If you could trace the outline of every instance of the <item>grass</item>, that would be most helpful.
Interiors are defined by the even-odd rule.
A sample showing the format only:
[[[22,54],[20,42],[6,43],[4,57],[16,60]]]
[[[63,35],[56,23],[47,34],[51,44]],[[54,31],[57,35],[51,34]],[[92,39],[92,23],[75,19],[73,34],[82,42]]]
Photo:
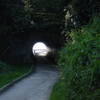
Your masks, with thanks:
[[[50,100],[65,100],[66,91],[65,84],[63,81],[60,81],[58,82],[54,85],[53,90],[50,97]]]
[[[4,63],[0,62],[0,88],[1,88],[5,85],[11,82],[19,77],[23,76],[26,72],[27,73],[32,70],[31,67],[32,66],[26,65],[8,65]]]

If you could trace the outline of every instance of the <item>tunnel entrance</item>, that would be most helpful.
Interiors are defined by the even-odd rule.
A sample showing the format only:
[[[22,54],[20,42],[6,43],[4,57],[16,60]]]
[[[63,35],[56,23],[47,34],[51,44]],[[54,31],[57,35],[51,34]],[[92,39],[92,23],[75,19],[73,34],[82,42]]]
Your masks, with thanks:
[[[56,55],[56,51],[60,49],[63,44],[63,38],[61,34],[62,28],[61,30],[61,25],[46,25],[46,26],[41,28],[31,27],[29,29],[29,27],[25,29],[24,30],[22,33],[15,33],[12,35],[8,37],[10,38],[6,37],[2,41],[6,40],[5,41],[5,45],[2,45],[6,47],[1,47],[5,49],[2,50],[1,53],[3,50],[2,56],[0,56],[0,58],[1,60],[11,64],[21,64],[25,63],[29,64],[33,63],[32,64],[36,61],[37,58],[40,62],[42,59],[42,62],[52,63],[55,62]],[[41,42],[45,44],[46,46],[45,48],[45,46],[41,49],[46,49],[48,50],[46,51],[42,50],[42,53],[37,53],[40,52],[41,52],[40,47],[41,47],[40,45],[38,52],[37,50],[33,50],[32,52],[33,45],[34,46],[37,42]],[[34,48],[38,49],[37,47]],[[47,49],[48,47],[50,49]],[[34,54],[32,53],[35,52]],[[40,44],[42,43],[38,43]],[[43,44],[42,45],[43,47]],[[36,56],[37,55],[39,56]],[[44,56],[45,55],[47,56]]]

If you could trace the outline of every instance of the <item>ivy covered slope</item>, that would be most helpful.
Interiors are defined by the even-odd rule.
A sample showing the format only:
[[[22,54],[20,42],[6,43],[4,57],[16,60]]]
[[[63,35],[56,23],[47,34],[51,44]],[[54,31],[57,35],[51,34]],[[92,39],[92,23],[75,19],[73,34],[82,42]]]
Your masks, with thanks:
[[[60,52],[59,57],[59,68],[61,72],[61,76],[59,81],[54,87],[50,100],[100,100],[100,21],[99,17],[94,17],[92,21],[87,25],[78,30],[75,30],[73,31],[69,34],[72,40],[70,40]]]

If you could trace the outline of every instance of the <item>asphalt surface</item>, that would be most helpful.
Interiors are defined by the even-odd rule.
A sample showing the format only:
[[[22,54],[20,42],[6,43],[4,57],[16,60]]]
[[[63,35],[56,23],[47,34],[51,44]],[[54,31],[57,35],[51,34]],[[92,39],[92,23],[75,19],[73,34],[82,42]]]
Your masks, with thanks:
[[[52,88],[55,83],[58,79],[58,71],[51,66],[47,65],[38,65],[36,72],[24,79],[17,83],[9,89],[2,94],[0,96],[0,100],[49,100],[49,97],[52,90]]]

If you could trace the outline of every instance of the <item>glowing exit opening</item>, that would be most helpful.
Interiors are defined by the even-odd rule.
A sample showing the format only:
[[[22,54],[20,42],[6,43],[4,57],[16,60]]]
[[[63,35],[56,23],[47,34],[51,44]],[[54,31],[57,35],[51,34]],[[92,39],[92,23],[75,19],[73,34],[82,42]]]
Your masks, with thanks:
[[[35,56],[46,56],[50,50],[43,42],[38,42],[34,44],[32,48],[32,51]]]

